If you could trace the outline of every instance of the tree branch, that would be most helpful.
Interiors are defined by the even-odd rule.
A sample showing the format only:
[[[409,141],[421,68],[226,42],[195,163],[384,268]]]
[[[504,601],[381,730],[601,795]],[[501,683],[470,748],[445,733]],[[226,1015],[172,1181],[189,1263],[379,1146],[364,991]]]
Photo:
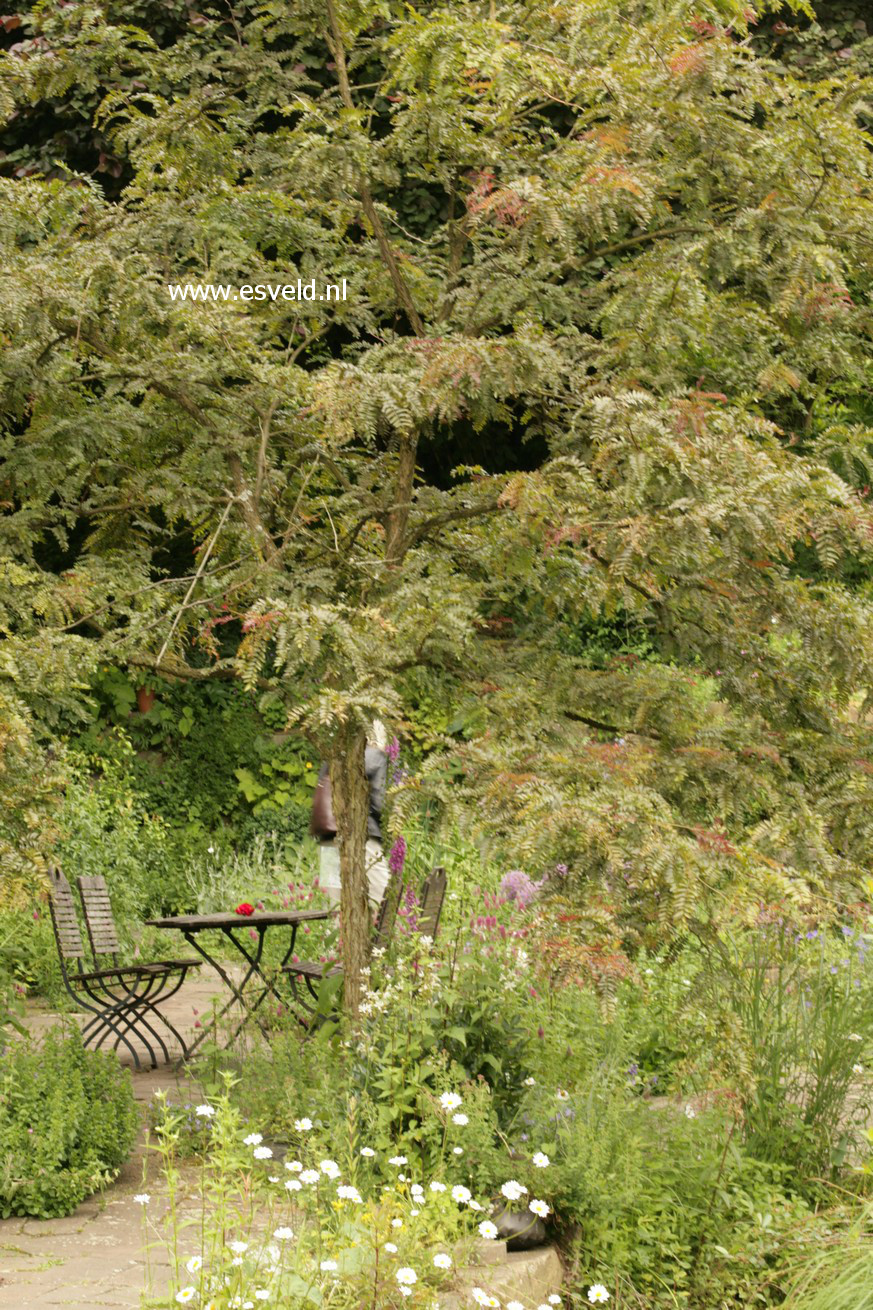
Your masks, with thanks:
[[[376,239],[383,260],[390,276],[397,298],[417,336],[425,337],[425,329],[375,206],[366,177],[361,172],[359,180],[362,207]],[[341,98],[347,109],[355,110],[347,68],[345,50],[334,1],[326,0],[331,32],[325,35],[336,65],[337,77]]]

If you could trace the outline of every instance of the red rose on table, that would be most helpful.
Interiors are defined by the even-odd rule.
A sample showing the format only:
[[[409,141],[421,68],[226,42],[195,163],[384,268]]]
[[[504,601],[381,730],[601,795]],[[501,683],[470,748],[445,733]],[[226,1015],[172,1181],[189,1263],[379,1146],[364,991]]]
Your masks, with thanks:
[[[250,903],[243,902],[236,907],[235,912],[237,915],[249,917],[254,913],[254,908]]]

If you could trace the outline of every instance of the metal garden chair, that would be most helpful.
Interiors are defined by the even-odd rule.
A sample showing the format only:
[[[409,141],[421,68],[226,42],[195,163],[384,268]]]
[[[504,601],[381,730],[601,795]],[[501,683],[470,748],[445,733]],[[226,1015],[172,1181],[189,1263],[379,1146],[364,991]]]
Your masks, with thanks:
[[[415,911],[416,924],[415,931],[436,938],[446,889],[447,878],[444,868],[435,868],[423,881],[419,896],[419,906]],[[343,973],[340,965],[306,961],[299,961],[285,966],[283,972],[289,976],[296,999],[300,1001],[304,1009],[313,1009],[307,1002],[298,995],[295,983],[299,978],[303,981],[313,1002],[319,1002],[318,985],[326,978],[333,978]],[[392,894],[388,885],[382,899],[375,920],[373,942],[374,947],[385,947],[389,942],[401,897]]]
[[[50,908],[65,989],[79,1008],[93,1015],[81,1031],[85,1043],[99,1033],[94,1049],[99,1049],[110,1036],[114,1036],[113,1050],[123,1044],[131,1054],[136,1069],[142,1068],[141,1056],[129,1038],[136,1037],[146,1049],[153,1069],[159,1064],[148,1036],[156,1042],[168,1063],[171,1057],[165,1042],[150,1020],[156,1020],[178,1040],[184,1056],[188,1051],[183,1039],[170,1021],[155,1008],[158,1001],[165,1001],[177,992],[190,968],[199,967],[199,961],[183,960],[127,965],[119,962],[119,944],[104,878],[100,877],[79,879],[95,969],[86,969],[86,957],[72,890],[61,870],[50,868]],[[100,957],[110,956],[112,965],[100,967]]]

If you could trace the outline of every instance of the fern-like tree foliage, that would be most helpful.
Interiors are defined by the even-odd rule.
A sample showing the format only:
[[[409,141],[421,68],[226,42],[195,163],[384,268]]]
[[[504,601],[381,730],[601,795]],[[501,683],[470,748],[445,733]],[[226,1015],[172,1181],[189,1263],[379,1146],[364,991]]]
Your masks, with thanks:
[[[872,682],[870,432],[844,400],[868,382],[873,215],[864,82],[800,80],[750,50],[754,11],[733,0],[657,0],[620,6],[604,0],[234,0],[187,9],[170,32],[149,29],[150,8],[91,3],[34,6],[1,66],[0,98],[13,135],[62,111],[89,115],[115,160],[111,195],[70,157],[55,156],[50,178],[19,166],[2,183],[0,538],[17,597],[5,637],[78,666],[95,655],[178,678],[238,678],[277,701],[331,762],[340,822],[346,1002],[354,1013],[368,936],[363,867],[363,738],[374,717],[402,730],[412,683],[453,708],[475,702],[465,742],[431,758],[423,783],[469,811],[531,872],[567,864],[566,888],[616,933],[644,934],[781,899],[839,905],[857,898],[870,856],[873,755],[866,702]],[[168,283],[290,284],[347,280],[347,300],[172,300]],[[656,657],[592,660],[580,633],[620,615]],[[0,688],[30,704],[25,676],[2,664]]]

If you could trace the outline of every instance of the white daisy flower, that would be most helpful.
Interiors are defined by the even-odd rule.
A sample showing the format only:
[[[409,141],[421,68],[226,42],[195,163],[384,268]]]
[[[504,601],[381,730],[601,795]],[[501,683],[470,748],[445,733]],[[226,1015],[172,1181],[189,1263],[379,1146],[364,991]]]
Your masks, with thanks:
[[[248,1249],[248,1245],[245,1241],[236,1240],[228,1243],[228,1247],[234,1254],[241,1255],[245,1253]]]
[[[357,1203],[362,1203],[362,1198],[357,1188],[352,1185],[340,1185],[337,1189],[337,1195],[339,1199],[351,1201]]]
[[[334,1260],[328,1259],[320,1262],[320,1268],[322,1272],[332,1272],[338,1270],[338,1263]]]
[[[522,1303],[517,1301],[511,1301],[506,1303],[505,1310],[524,1310],[524,1307]]]
[[[300,1172],[303,1167],[300,1161],[295,1160],[290,1162],[286,1161],[284,1165],[285,1169],[292,1172]]]
[[[447,1253],[439,1253],[433,1257],[433,1263],[436,1268],[446,1270],[452,1267],[452,1259]]]
[[[252,1133],[244,1138],[244,1144],[253,1147],[260,1145],[263,1140],[261,1133]]]
[[[864,1073],[864,1069],[863,1065],[859,1064],[855,1064],[853,1067],[852,1072],[857,1075],[860,1075]]]
[[[196,1295],[196,1289],[192,1286],[187,1286],[176,1293],[175,1299],[178,1304],[185,1304],[191,1301]]]
[[[372,1148],[366,1146],[360,1149],[360,1154],[363,1156],[369,1158],[374,1157],[376,1153]]]
[[[215,1109],[211,1106],[207,1104],[201,1104],[196,1107],[195,1112],[197,1117],[212,1118],[215,1114]]]
[[[255,1291],[254,1296],[256,1300],[265,1301],[269,1299],[270,1293],[268,1289],[259,1289]]]
[[[263,1160],[272,1158],[273,1152],[269,1146],[257,1146],[254,1150],[253,1155],[256,1160]]]
[[[445,1092],[439,1098],[440,1106],[447,1111],[457,1110],[462,1104],[462,1100],[461,1096],[453,1092]]]
[[[396,1167],[400,1167],[408,1163],[407,1157],[400,1155],[389,1158],[388,1163]]]
[[[299,1132],[307,1132],[311,1130],[313,1126],[311,1118],[304,1117],[294,1121],[295,1130]]]
[[[435,1193],[445,1192],[448,1189],[446,1184],[437,1180],[433,1180],[429,1185],[430,1190]]]
[[[561,1305],[561,1297],[555,1293],[551,1293],[547,1298],[548,1302],[553,1305]]]
[[[454,1154],[459,1156],[463,1154],[463,1148],[459,1146],[456,1146],[452,1148]]]
[[[291,1228],[286,1226],[282,1226],[274,1230],[273,1236],[280,1241],[285,1241],[293,1239],[293,1232]]]
[[[457,1125],[462,1126],[466,1126],[469,1122],[468,1116],[464,1113],[456,1113],[452,1115],[452,1122]]]
[[[856,1042],[860,1042],[863,1040],[862,1036],[856,1033],[850,1033],[847,1037],[848,1041]]]
[[[301,1171],[300,1176],[300,1182],[309,1185],[318,1183],[320,1175],[316,1170],[310,1169]]]
[[[550,1164],[550,1159],[546,1153],[540,1151],[535,1153],[532,1158],[532,1162],[536,1168],[547,1168]]]
[[[137,1205],[145,1206],[149,1204],[151,1199],[150,1194],[145,1193],[134,1195],[133,1200]]]
[[[545,1201],[533,1199],[529,1205],[529,1210],[541,1218],[546,1218],[551,1211],[549,1206]]]
[[[489,1220],[485,1220],[478,1225],[478,1230],[481,1237],[488,1240],[493,1240],[497,1238],[498,1234],[498,1230],[495,1224]]]
[[[298,1179],[288,1179],[284,1185],[286,1190],[290,1192],[296,1192],[302,1190],[302,1185]]]
[[[402,1285],[411,1286],[417,1282],[417,1275],[415,1270],[409,1267],[402,1267],[397,1269],[395,1275],[397,1282]]]
[[[400,1228],[403,1226],[403,1222],[400,1218],[396,1218],[391,1220],[391,1226],[394,1228]]]
[[[523,1085],[528,1086],[534,1086],[536,1081],[531,1075],[523,1080]]]
[[[322,1173],[332,1180],[336,1179],[340,1173],[340,1169],[337,1163],[331,1160],[327,1159],[320,1162],[319,1167]]]
[[[558,1088],[555,1094],[557,1099],[561,1101],[569,1100],[569,1093],[564,1089]]]
[[[466,1203],[473,1197],[471,1192],[465,1185],[455,1185],[452,1189],[451,1193],[452,1199],[459,1203]]]
[[[515,1180],[509,1180],[500,1187],[501,1194],[509,1200],[516,1201],[529,1191],[526,1187]]]
[[[384,1250],[392,1254],[396,1254],[398,1249],[396,1245],[387,1241],[384,1245]]]
[[[600,1303],[604,1303],[609,1300],[609,1292],[603,1284],[598,1283],[589,1287],[587,1295],[589,1302],[593,1304]]]
[[[191,1274],[195,1274],[201,1269],[203,1261],[201,1256],[192,1256],[187,1262],[185,1268]]]

